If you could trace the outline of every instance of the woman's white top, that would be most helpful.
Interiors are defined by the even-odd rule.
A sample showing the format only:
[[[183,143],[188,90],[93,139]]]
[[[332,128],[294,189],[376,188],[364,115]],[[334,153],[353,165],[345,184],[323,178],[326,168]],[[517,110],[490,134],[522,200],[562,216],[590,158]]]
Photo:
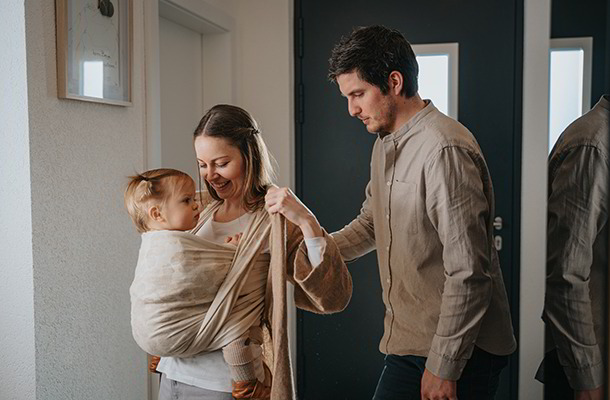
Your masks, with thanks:
[[[168,379],[209,390],[228,392],[232,392],[231,375],[228,366],[223,357],[222,350],[219,350],[185,358],[163,357],[157,366],[157,371],[164,373]],[[231,222],[216,222],[210,217],[196,234],[206,239],[219,243],[224,243],[227,237],[235,235],[244,231],[253,218],[253,213],[247,213]],[[255,264],[248,278],[245,288],[265,284],[269,262],[269,246],[266,244],[261,255]],[[309,260],[314,268],[321,264],[326,246],[324,238],[318,237],[305,240]]]

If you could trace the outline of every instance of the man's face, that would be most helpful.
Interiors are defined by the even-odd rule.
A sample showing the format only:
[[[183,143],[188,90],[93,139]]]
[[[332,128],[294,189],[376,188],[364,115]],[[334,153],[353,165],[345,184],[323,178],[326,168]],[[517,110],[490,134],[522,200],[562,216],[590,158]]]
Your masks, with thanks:
[[[395,101],[391,94],[384,95],[379,88],[361,79],[356,71],[347,73],[337,76],[337,81],[342,96],[346,97],[348,101],[348,111],[351,116],[360,119],[365,125],[368,132],[373,133],[385,132],[390,133],[396,130],[396,108]]]

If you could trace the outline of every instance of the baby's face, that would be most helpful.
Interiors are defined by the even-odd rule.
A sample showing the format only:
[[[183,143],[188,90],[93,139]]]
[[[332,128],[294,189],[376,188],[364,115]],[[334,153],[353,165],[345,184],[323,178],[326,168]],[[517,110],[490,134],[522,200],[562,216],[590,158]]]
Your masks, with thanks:
[[[198,221],[200,212],[197,202],[195,200],[195,185],[191,178],[188,182],[175,185],[174,191],[167,200],[164,205],[161,212],[165,221],[165,229],[185,231],[193,229],[196,225]]]

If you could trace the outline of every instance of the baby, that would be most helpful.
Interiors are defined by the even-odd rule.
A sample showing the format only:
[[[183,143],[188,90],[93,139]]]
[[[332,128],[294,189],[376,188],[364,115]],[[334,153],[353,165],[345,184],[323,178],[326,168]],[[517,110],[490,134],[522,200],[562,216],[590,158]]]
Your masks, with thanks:
[[[173,254],[167,255],[168,251],[156,245],[146,247],[144,243],[147,236],[154,232],[161,235],[163,231],[180,231],[185,233],[175,233],[157,240],[177,240],[186,236],[187,240],[195,240],[196,236],[188,232],[197,226],[201,210],[196,194],[195,183],[188,174],[174,169],[155,169],[131,177],[124,194],[125,205],[130,216],[138,231],[143,234],[143,242],[138,266],[147,262],[142,260],[153,251],[159,252],[151,256],[155,259],[165,257],[172,261],[168,264],[159,264],[148,267],[148,271],[180,263],[181,258]],[[173,335],[170,340],[162,329],[153,333],[143,333],[149,322],[141,323],[142,319],[150,319],[149,315],[162,316],[176,326],[182,325],[181,314],[169,313],[165,310],[176,306],[163,304],[163,296],[159,294],[159,288],[144,282],[142,271],[137,269],[132,288],[132,328],[136,341],[142,348],[149,345],[143,338],[164,336],[162,340],[154,341],[165,357],[179,353],[175,349],[184,348],[191,339]],[[230,370],[232,379],[236,382],[257,382],[257,377],[265,379],[258,351],[247,337],[242,336],[223,347],[223,354]],[[178,296],[188,293],[199,299],[213,299],[226,272],[218,271],[219,278],[196,284],[189,281],[182,281]],[[147,310],[153,309],[154,313],[134,311],[134,302],[147,303]],[[231,237],[227,237],[225,243],[237,245],[241,234]],[[160,358],[153,355],[149,369],[154,370]],[[187,246],[178,246],[176,252],[187,251]],[[176,298],[176,294],[171,293],[166,299]],[[171,349],[165,344],[173,341]],[[185,263],[184,268],[188,269],[192,267]],[[144,309],[139,306],[135,310]],[[136,291],[138,296],[134,297]]]
[[[130,181],[125,192],[125,206],[139,233],[162,230],[172,230],[187,231],[193,229],[197,224],[199,216],[199,205],[196,200],[195,183],[188,174],[174,169],[155,169],[130,177]]]

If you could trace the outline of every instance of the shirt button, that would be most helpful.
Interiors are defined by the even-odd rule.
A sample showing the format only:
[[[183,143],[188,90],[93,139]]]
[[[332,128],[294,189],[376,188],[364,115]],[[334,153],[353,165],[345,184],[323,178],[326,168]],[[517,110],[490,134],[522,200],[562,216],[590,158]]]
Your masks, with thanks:
[[[391,186],[391,181],[388,181],[386,182],[387,186]]]
[[[390,246],[387,246],[386,249],[388,252],[390,250]]]
[[[386,281],[389,285],[391,283],[391,279],[389,278],[387,278]]]
[[[386,218],[389,220],[390,219],[390,215],[388,214],[386,214]]]

